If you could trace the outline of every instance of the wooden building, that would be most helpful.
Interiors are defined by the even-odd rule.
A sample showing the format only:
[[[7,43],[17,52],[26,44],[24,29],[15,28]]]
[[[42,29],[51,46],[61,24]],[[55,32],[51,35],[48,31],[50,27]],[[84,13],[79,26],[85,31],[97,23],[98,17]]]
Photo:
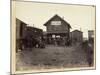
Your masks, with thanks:
[[[46,33],[47,37],[47,43],[50,44],[63,45],[65,45],[68,41],[70,39],[69,34],[70,36],[69,32],[70,34],[70,29],[71,27],[69,23],[64,20],[64,19],[57,15],[55,15],[45,23],[44,26],[46,26],[47,35]]]
[[[27,30],[26,34],[27,36],[25,38],[26,44],[24,46],[31,48],[36,46],[36,44],[40,44],[38,43],[42,41],[43,34],[43,30],[41,29],[30,26],[27,26],[26,32]]]
[[[78,43],[76,42],[82,43],[83,39],[83,32],[79,30],[75,30],[70,33],[72,43]]]
[[[20,40],[25,38],[26,36],[26,32],[27,24],[24,22],[17,18],[16,19],[16,50],[20,49],[21,45],[20,46],[21,41]]]
[[[94,31],[92,30],[88,30],[88,38],[89,42],[94,42]]]
[[[26,23],[16,18],[16,38],[18,39],[23,38],[27,35],[24,33],[26,33],[26,29],[27,25]]]
[[[42,39],[43,35],[43,30],[41,29],[30,26],[27,26],[27,24],[20,20],[16,18],[16,51],[21,50],[25,50],[26,48],[30,48],[35,47],[35,45],[40,43]]]
[[[89,40],[90,38],[94,38],[94,31],[92,30],[88,30],[88,36]]]
[[[43,30],[35,27],[29,26],[27,26],[27,37],[34,38],[39,38],[40,36],[40,39],[43,35]]]

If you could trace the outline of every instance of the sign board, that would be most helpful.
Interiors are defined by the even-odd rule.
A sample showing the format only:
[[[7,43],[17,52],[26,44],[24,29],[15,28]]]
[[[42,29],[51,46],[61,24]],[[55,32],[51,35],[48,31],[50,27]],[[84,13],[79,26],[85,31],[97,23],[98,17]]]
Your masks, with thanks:
[[[61,25],[61,21],[51,21],[51,25]]]

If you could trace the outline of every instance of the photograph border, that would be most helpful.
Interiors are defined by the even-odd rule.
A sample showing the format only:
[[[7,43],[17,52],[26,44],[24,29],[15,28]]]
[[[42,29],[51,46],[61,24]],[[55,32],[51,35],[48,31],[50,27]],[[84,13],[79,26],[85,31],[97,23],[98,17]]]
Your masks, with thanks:
[[[46,72],[44,73],[56,72],[60,72],[75,71],[90,70],[96,70],[96,5],[92,5],[78,4],[65,3],[61,3],[49,2],[33,1],[29,1],[15,0],[10,0],[10,46],[11,52],[10,59],[11,57],[10,62],[10,70],[11,74],[27,74],[31,73],[29,74],[36,73],[43,73]],[[40,70],[36,71],[31,70],[33,71],[16,71],[16,50],[15,52],[16,48],[16,40],[15,42],[16,36],[16,27],[14,19],[13,21],[14,13],[13,7],[12,4],[13,6],[12,2],[14,1],[23,2],[29,2],[40,3],[55,4],[70,5],[76,5],[80,6],[78,5],[83,6],[90,6],[95,7],[95,24],[94,39],[94,66],[93,67],[81,68],[75,68],[65,69],[59,70],[61,69],[57,70],[59,69],[56,70],[56,69],[48,71],[47,70],[45,71],[38,71]]]

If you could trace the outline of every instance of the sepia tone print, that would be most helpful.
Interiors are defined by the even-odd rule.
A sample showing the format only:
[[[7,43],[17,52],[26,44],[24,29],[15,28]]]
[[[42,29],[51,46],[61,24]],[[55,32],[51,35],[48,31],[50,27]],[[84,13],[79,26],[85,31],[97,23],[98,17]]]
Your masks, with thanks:
[[[95,69],[95,6],[90,5],[77,5],[49,3],[30,2],[26,1],[12,1],[12,73],[14,74],[19,73],[23,73],[42,72],[61,71],[73,70],[90,69]]]

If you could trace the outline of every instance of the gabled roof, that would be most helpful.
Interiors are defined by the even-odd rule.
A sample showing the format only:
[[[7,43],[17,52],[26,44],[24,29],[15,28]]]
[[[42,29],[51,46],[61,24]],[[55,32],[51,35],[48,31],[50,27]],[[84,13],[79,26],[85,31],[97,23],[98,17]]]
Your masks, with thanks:
[[[83,32],[79,30],[75,30],[71,32],[79,32],[83,33]]]
[[[63,21],[71,28],[70,24],[67,22],[62,18],[56,14],[57,15],[55,15],[44,24],[45,27],[49,21],[50,22],[53,18],[57,17],[61,19]]]
[[[88,32],[94,32],[94,30],[88,30]]]
[[[42,29],[36,28],[37,27],[27,26],[27,29],[32,30],[37,30],[42,32]]]
[[[17,18],[15,19],[25,24],[28,24],[23,21]]]

